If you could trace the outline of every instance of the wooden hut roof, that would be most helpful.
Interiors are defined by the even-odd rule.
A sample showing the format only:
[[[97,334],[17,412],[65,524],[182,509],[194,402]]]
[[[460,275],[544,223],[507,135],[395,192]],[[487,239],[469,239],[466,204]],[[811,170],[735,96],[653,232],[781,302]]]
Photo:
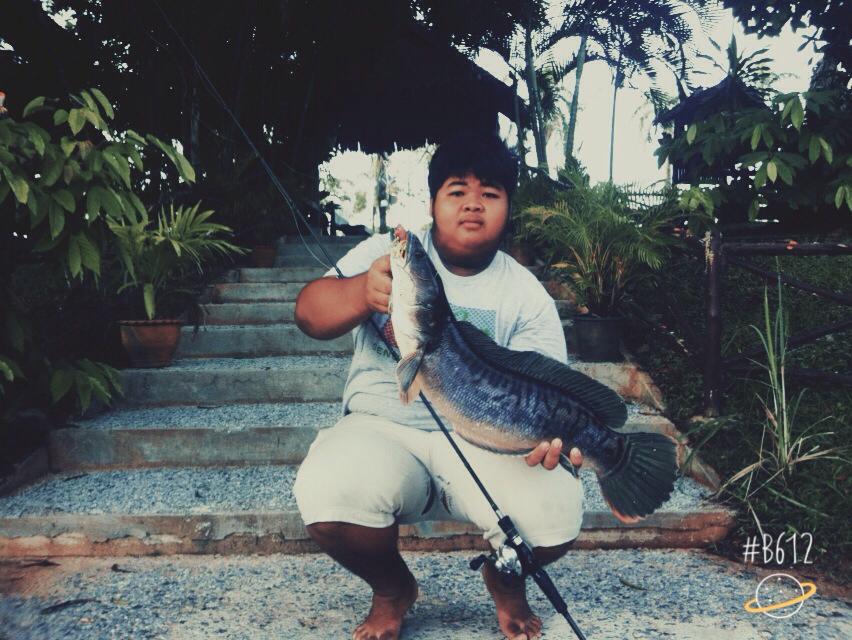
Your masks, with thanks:
[[[743,108],[752,107],[762,108],[766,105],[759,92],[747,86],[740,80],[732,76],[727,76],[715,86],[698,90],[667,111],[660,114],[655,120],[654,124],[665,124],[672,122],[678,127],[686,125],[703,120],[720,111],[732,111]]]

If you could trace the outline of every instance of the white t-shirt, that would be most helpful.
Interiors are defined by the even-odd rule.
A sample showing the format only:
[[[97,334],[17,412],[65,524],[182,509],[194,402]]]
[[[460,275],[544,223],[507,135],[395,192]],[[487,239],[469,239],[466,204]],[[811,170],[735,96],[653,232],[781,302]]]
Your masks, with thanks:
[[[498,251],[488,268],[472,276],[457,276],[446,269],[432,242],[431,225],[427,225],[415,232],[441,277],[448,301],[456,318],[470,322],[486,333],[502,346],[519,351],[532,350],[566,363],[567,353],[563,330],[554,301],[534,275],[504,252]],[[406,406],[400,401],[395,372],[396,363],[369,320],[353,329],[354,354],[343,395],[343,413],[362,413],[382,416],[401,424],[424,430],[440,429],[419,398]],[[345,276],[350,277],[366,272],[375,260],[390,251],[390,234],[375,234],[354,247],[336,263]],[[372,317],[383,332],[390,317],[386,314],[373,313]],[[333,268],[324,275],[337,275]]]

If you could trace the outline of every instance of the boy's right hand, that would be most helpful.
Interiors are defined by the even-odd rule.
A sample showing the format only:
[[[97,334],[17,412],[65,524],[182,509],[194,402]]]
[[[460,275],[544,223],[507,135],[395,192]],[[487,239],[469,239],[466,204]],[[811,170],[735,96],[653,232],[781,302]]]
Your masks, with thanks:
[[[371,311],[388,314],[389,303],[391,291],[392,279],[390,261],[390,256],[387,254],[375,260],[372,264],[367,272],[367,276],[365,280],[365,298],[367,305]]]

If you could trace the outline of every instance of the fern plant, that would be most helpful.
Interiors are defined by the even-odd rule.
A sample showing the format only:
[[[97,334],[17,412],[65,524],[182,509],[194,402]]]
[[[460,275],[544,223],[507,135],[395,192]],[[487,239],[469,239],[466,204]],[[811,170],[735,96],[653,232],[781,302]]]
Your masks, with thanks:
[[[673,214],[670,202],[639,213],[631,210],[626,193],[611,183],[601,183],[592,187],[580,181],[573,190],[563,191],[554,205],[526,207],[519,215],[520,236],[536,244],[547,262],[570,282],[576,291],[578,304],[584,305],[595,315],[610,316],[619,314],[626,292],[632,284],[660,269],[675,238],[668,232]]]
[[[117,248],[120,262],[124,269],[118,294],[129,287],[141,287],[146,316],[148,320],[156,319],[158,295],[167,294],[171,295],[191,292],[172,286],[178,278],[194,265],[198,272],[203,273],[203,262],[216,254],[224,256],[233,253],[245,254],[246,250],[225,240],[221,235],[232,235],[231,227],[207,221],[213,214],[212,210],[199,212],[200,203],[190,207],[176,207],[170,204],[168,211],[161,209],[153,227],[146,211],[138,216],[110,222],[110,227],[117,239]]]

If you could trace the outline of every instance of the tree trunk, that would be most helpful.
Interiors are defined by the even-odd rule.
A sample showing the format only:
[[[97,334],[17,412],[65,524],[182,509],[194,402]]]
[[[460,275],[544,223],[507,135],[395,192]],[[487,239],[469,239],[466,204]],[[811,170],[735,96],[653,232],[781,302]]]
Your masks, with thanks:
[[[565,156],[566,166],[568,166],[569,159],[573,157],[573,152],[579,101],[579,88],[585,62],[588,36],[585,32],[582,37],[579,50],[577,56],[577,65],[575,71],[575,84],[570,108],[568,129],[565,142]]]
[[[518,78],[514,75],[512,88],[514,105],[514,114],[517,131],[517,137],[516,151],[521,163],[521,170],[524,171],[526,151],[525,146],[525,130],[521,121],[520,112],[520,100],[517,92],[518,84]]]
[[[531,29],[528,25],[525,30],[525,43],[526,79],[529,91],[531,112],[531,123],[535,140],[538,163],[538,167],[547,172],[548,165],[543,135],[543,126],[540,101],[534,64],[532,45],[532,34]]]
[[[609,181],[613,182],[614,143],[616,114],[616,105],[617,95],[622,79],[622,73],[621,69],[622,55],[620,51],[615,73],[614,86],[612,105],[611,124],[611,130],[609,156]]]

